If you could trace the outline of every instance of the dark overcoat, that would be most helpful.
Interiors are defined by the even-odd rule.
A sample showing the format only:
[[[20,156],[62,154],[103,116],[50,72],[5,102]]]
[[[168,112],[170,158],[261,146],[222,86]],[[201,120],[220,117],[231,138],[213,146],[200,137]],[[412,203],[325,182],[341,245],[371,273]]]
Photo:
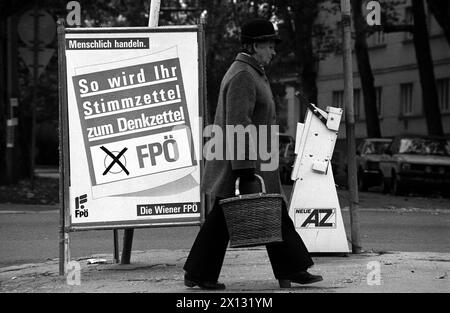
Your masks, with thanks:
[[[258,152],[254,161],[248,152],[257,149],[256,144],[260,142],[254,138],[253,142],[248,141],[240,160],[215,160],[207,158],[202,183],[203,190],[207,193],[214,204],[197,236],[184,266],[184,270],[192,277],[205,281],[216,282],[219,277],[229,239],[227,224],[218,198],[226,198],[234,195],[234,185],[237,174],[233,170],[252,168],[263,177],[269,193],[282,193],[277,161],[275,161],[276,166],[272,171],[263,170],[265,163],[273,163],[272,159],[267,160]],[[226,129],[226,125],[234,126],[239,125],[244,127],[254,124],[259,131],[259,126],[269,127],[276,124],[275,113],[275,104],[267,78],[263,70],[252,56],[240,53],[236,58],[224,77],[221,85],[217,109],[214,123],[216,128]],[[309,255],[306,247],[298,234],[292,221],[288,214],[287,207],[283,205],[281,217],[281,226],[283,242],[266,245],[267,250],[274,274],[277,279],[288,277],[312,266],[313,262]],[[273,157],[278,158],[278,140],[274,140],[266,150],[274,152]],[[245,189],[254,192],[251,188],[257,184],[247,183]],[[230,146],[230,137],[226,139],[225,147]],[[205,144],[204,149],[208,150],[212,145]],[[262,135],[260,130],[255,137]],[[209,143],[214,139],[213,135]]]
[[[278,167],[278,139],[270,140],[271,135],[279,128],[272,128],[276,123],[275,103],[268,79],[263,69],[252,56],[244,53],[239,53],[223,78],[220,89],[214,124],[223,130],[223,137],[226,141],[224,145],[226,160],[215,159],[206,161],[202,184],[202,189],[213,199],[217,197],[224,198],[233,196],[236,177],[234,170],[252,168],[263,177],[268,193],[282,193]],[[230,150],[230,138],[226,133],[227,125],[232,126],[241,125],[245,127],[253,124],[256,128],[258,138],[260,134],[260,126],[267,127],[268,147],[260,147],[260,141],[256,138],[246,141],[245,155],[240,155],[240,159],[236,159],[237,153],[232,157],[227,151],[237,151],[236,146]],[[277,165],[275,169],[268,171],[261,168],[264,163]],[[267,159],[267,153],[262,159],[259,149],[271,152],[271,158]]]

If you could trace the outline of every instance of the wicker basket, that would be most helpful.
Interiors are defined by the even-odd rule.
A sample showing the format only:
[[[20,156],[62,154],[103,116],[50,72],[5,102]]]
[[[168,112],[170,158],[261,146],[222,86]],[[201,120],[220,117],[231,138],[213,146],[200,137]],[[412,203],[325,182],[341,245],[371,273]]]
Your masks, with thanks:
[[[279,194],[267,194],[262,176],[256,175],[260,181],[262,192],[252,194],[240,195],[239,188],[239,177],[236,181],[235,197],[224,199],[219,202],[223,210],[230,238],[230,247],[234,248],[241,247],[257,246],[282,241],[281,226],[281,215],[283,197]]]

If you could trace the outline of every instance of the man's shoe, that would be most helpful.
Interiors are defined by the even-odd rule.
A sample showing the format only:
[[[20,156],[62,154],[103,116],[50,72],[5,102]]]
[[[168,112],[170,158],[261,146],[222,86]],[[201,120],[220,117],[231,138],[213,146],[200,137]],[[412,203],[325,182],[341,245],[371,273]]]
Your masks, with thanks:
[[[297,283],[300,284],[309,284],[321,281],[323,280],[322,276],[318,275],[313,275],[306,271],[301,271],[297,273],[288,278],[278,279],[280,287],[281,288],[290,288],[291,286],[291,282]]]
[[[198,280],[192,277],[187,274],[185,274],[184,279],[184,283],[186,287],[193,287],[198,286],[202,289],[213,290],[221,290],[225,289],[225,285],[223,283],[208,281],[204,281]]]

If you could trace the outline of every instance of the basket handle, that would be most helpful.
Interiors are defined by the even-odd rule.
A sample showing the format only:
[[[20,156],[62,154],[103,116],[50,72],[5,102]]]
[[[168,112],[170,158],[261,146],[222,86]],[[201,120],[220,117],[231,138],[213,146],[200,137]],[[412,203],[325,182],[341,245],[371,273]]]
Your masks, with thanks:
[[[259,179],[260,183],[262,192],[264,195],[266,192],[265,184],[263,179],[260,175],[256,174],[253,174]],[[235,194],[236,196],[240,196],[239,186],[240,182],[240,178],[239,176],[236,180],[235,185]]]

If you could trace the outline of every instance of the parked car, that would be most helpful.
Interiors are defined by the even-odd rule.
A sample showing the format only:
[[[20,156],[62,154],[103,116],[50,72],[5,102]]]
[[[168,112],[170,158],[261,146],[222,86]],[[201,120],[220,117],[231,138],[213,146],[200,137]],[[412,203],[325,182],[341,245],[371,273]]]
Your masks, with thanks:
[[[450,139],[438,137],[424,136],[403,135],[395,138],[388,149],[385,152],[385,156],[380,162],[380,169],[383,176],[382,185],[385,192],[390,191],[394,194],[398,195],[402,194],[411,187],[429,187],[438,188],[448,195],[450,188]]]
[[[389,138],[366,138],[361,141],[357,148],[357,154],[356,158],[357,170],[358,187],[360,191],[367,191],[369,187],[381,185],[383,177],[380,170],[379,165],[380,160],[385,157],[384,153],[391,143],[393,139]]]
[[[281,181],[284,184],[292,184],[291,175],[292,170],[295,159],[295,141],[293,137],[289,135],[283,134],[279,134],[279,169]]]

